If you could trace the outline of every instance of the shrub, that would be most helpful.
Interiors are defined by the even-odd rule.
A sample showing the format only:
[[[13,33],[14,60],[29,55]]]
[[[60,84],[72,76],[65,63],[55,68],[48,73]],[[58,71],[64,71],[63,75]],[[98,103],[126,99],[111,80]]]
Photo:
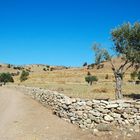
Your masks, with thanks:
[[[47,71],[46,68],[43,68],[43,71]]]
[[[13,69],[19,70],[23,70],[25,68],[18,66],[14,66]]]
[[[9,64],[8,63],[7,68],[11,68],[11,65]]]
[[[87,66],[87,62],[86,61],[83,65],[83,67]]]
[[[107,74],[106,73],[105,79],[109,79],[109,75]]]
[[[46,65],[47,69],[49,69],[51,67],[48,65]]]
[[[20,81],[22,82],[28,79],[29,73],[28,71],[23,70],[20,77]]]
[[[92,74],[88,71],[87,76],[88,74],[88,76]]]
[[[137,76],[137,72],[135,71],[130,74],[131,78],[131,79],[135,81],[135,79]]]
[[[52,67],[50,67],[50,71],[53,71],[55,69]]]
[[[92,69],[97,65],[93,63],[94,64],[91,64],[87,66],[89,68],[87,69]]]
[[[1,73],[0,76],[0,82],[3,82],[4,84],[4,85],[8,82],[14,82],[14,80],[11,74],[9,73]]]
[[[89,84],[90,84],[91,86],[94,81],[98,81],[98,78],[96,76],[88,75],[85,77],[85,81]]]

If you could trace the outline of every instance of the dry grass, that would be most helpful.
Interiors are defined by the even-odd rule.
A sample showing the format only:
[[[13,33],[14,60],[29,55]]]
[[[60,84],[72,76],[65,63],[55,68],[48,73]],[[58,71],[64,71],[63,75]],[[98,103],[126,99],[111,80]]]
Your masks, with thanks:
[[[34,86],[48,89],[60,92],[61,93],[65,94],[71,97],[83,98],[92,99],[106,99],[108,98],[113,99],[115,98],[114,91],[114,87],[115,83],[97,83],[90,86],[86,84],[67,84],[49,83],[44,84],[42,83],[38,83],[34,84],[30,83],[24,83],[24,85],[30,86]],[[123,94],[131,94],[133,93],[138,94],[140,90],[140,86],[138,85],[131,84],[129,83],[125,83],[123,87]]]
[[[33,86],[45,88],[52,90],[54,90],[72,97],[76,97],[97,99],[98,98],[102,99],[109,98],[113,99],[115,98],[114,93],[115,88],[114,77],[109,63],[105,62],[104,64],[104,68],[100,69],[95,68],[91,70],[90,69],[90,73],[97,76],[99,80],[97,83],[93,83],[93,84],[94,85],[90,86],[85,82],[85,77],[88,71],[87,69],[83,68],[73,68],[60,70],[48,71],[42,71],[45,66],[39,65],[41,66],[35,65],[26,66],[26,69],[30,67],[31,71],[30,76],[28,80],[22,83],[19,82],[19,76],[15,77],[15,83],[29,86]],[[136,94],[140,94],[140,85],[135,85],[127,81],[130,80],[130,74],[132,70],[131,68],[125,75],[124,79],[123,90],[123,94],[132,94],[132,93]],[[117,60],[113,60],[116,61],[117,66],[120,64],[119,59]],[[108,79],[105,79],[106,75],[108,75]]]

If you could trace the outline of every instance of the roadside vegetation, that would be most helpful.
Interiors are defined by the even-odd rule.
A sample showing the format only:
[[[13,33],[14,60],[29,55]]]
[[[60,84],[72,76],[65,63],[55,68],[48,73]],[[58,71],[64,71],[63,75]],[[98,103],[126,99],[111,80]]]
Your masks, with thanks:
[[[4,85],[9,82],[12,82],[13,84],[14,80],[11,74],[9,73],[1,73],[0,76],[0,82],[4,84]]]

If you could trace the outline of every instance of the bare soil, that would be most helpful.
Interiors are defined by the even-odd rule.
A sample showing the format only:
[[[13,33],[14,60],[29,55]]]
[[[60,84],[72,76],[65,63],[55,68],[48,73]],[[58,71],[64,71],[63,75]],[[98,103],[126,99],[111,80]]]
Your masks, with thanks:
[[[94,138],[95,137],[91,134],[87,132],[83,131],[75,126],[69,123],[68,123],[54,115],[52,113],[50,108],[43,107],[43,106],[29,97],[20,92],[13,89],[0,88],[0,140],[90,140]]]

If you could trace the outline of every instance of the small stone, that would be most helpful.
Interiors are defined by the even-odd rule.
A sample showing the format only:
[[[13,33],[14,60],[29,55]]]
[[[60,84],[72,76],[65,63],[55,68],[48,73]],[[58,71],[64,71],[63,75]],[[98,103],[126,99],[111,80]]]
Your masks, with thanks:
[[[131,128],[129,130],[132,132],[135,130]]]
[[[140,105],[136,104],[135,107],[136,108],[140,109]]]
[[[85,106],[84,109],[90,111],[88,110],[92,110],[92,107],[88,106]]]
[[[71,121],[75,121],[77,119],[73,117],[70,118]]]
[[[128,115],[125,111],[122,115],[123,118],[127,119],[128,117]]]
[[[76,103],[76,99],[75,98],[71,98],[72,103]]]
[[[91,124],[92,123],[90,119],[87,119],[86,122],[87,124]]]
[[[72,117],[74,114],[72,113],[68,113],[68,116]]]
[[[137,119],[140,120],[140,116],[137,116]]]
[[[102,113],[106,114],[110,112],[108,109],[105,109],[100,107],[95,109]]]
[[[120,118],[122,116],[120,114],[116,113],[112,113],[111,115],[115,118]]]
[[[117,108],[118,106],[118,104],[110,104],[105,107],[107,108],[109,109],[110,108]]]
[[[93,129],[93,133],[98,133],[99,132],[98,129]]]
[[[87,102],[77,102],[78,105],[83,106],[84,105],[85,107],[86,103]]]
[[[123,108],[127,108],[130,107],[130,104],[124,103],[118,105]]]
[[[102,124],[98,124],[96,128],[100,131],[111,131],[111,127],[107,124],[101,123]]]
[[[85,125],[81,124],[78,126],[83,129],[87,128],[86,127]]]
[[[79,116],[82,116],[83,115],[83,111],[78,111],[75,113]]]
[[[86,105],[92,107],[92,103],[93,105],[92,101],[88,101],[87,100]]]
[[[132,135],[131,134],[127,134],[127,137],[131,137]]]
[[[101,103],[106,104],[104,105],[108,105],[110,103],[108,101],[102,100],[101,99]]]
[[[72,100],[69,98],[65,98],[65,104],[68,105],[72,104]]]
[[[125,124],[129,125],[130,124],[128,120],[125,120]]]
[[[91,111],[88,112],[90,113],[94,116],[100,117],[101,115],[101,113],[96,111],[91,110]]]
[[[88,115],[84,113],[83,116],[84,119],[87,119],[88,117]]]
[[[100,100],[92,100],[93,104],[99,104],[100,102]]]
[[[109,115],[106,115],[104,118],[105,121],[109,121],[110,122],[114,120],[114,118]]]

